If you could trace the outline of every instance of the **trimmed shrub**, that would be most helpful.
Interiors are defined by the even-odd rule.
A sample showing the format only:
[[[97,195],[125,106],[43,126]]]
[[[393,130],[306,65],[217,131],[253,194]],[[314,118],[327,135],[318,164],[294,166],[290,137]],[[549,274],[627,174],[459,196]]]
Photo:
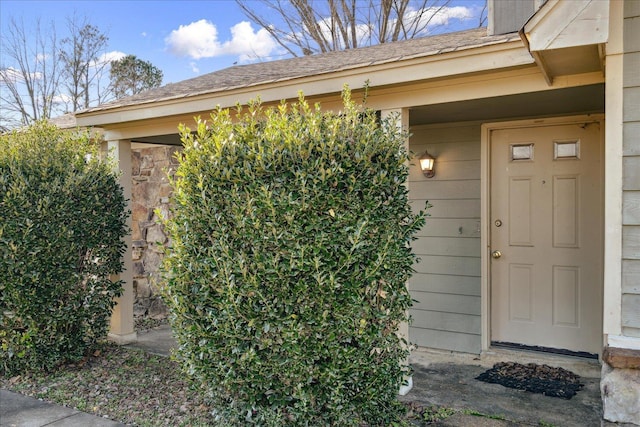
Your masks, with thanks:
[[[99,161],[97,149],[86,133],[62,131],[49,124],[39,123],[28,128],[0,136],[0,372],[5,374],[34,369],[49,370],[66,361],[78,361],[99,340],[105,337],[115,297],[121,294],[122,283],[110,280],[109,276],[122,270],[123,238],[126,234],[126,204],[122,189],[108,164]]]
[[[374,112],[358,109],[346,88],[343,94],[344,110],[339,114],[323,113],[318,105],[312,109],[301,96],[298,103],[265,110],[258,101],[234,118],[228,109],[214,110],[210,122],[198,121],[196,133],[182,126],[181,135],[185,146],[175,180],[173,217],[166,223],[173,245],[165,261],[166,283],[163,295],[171,310],[173,328],[179,344],[177,355],[186,372],[209,391],[218,417],[228,425],[386,425],[399,418],[403,408],[396,396],[409,367],[402,363],[408,354],[406,343],[396,333],[400,323],[406,321],[411,299],[406,286],[414,260],[408,244],[423,222],[423,215],[412,215],[405,185],[408,171],[403,143],[406,136],[392,121],[379,121]]]

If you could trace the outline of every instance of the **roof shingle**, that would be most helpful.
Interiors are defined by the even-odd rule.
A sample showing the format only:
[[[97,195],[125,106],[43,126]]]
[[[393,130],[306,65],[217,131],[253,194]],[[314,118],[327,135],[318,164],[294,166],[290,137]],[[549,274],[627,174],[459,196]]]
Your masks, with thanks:
[[[201,95],[311,76],[429,56],[507,42],[520,38],[517,33],[490,36],[486,35],[486,27],[463,31],[366,47],[273,61],[234,66],[183,81],[173,83],[138,94],[94,107],[83,112],[91,112]]]

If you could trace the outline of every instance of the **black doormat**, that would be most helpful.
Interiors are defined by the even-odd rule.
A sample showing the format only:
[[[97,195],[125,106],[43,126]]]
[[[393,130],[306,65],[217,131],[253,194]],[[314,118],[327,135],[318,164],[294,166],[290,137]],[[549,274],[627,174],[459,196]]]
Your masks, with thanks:
[[[540,365],[532,363],[525,365],[512,362],[502,362],[496,364],[490,369],[479,375],[476,379],[485,382],[499,384],[507,387],[534,393],[540,393],[547,396],[571,399],[583,386],[578,375],[562,368],[551,367],[546,365]]]

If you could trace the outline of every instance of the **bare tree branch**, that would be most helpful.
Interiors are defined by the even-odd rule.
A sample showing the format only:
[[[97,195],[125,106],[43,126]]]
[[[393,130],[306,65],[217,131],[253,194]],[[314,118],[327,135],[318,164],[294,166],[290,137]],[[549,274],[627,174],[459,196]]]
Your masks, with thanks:
[[[7,64],[0,64],[0,127],[9,128],[26,125],[41,119],[47,119],[63,113],[76,111],[104,101],[109,95],[108,87],[104,83],[109,62],[100,59],[106,49],[108,38],[95,26],[89,23],[86,18],[80,19],[73,16],[67,19],[67,36],[59,40],[53,23],[44,30],[37,20],[33,28],[27,27],[24,22],[12,19],[1,35],[2,46]]]
[[[62,39],[62,48],[59,56],[63,66],[64,85],[70,98],[71,111],[87,108],[95,101],[99,101],[104,98],[104,94],[100,92],[100,79],[105,68],[110,64],[106,61],[100,61],[100,54],[105,53],[108,37],[95,26],[89,23],[86,17],[81,19],[74,15],[66,20],[69,36]]]
[[[12,62],[11,66],[0,65],[0,110],[2,114],[1,125],[5,127],[28,124],[38,120],[51,117],[56,107],[60,76],[58,68],[57,54],[58,44],[53,23],[46,32],[42,31],[39,20],[33,32],[33,40],[28,38],[23,22],[18,23],[15,19],[11,19],[7,28],[2,35],[2,43],[7,56]]]
[[[488,2],[489,1],[485,0],[482,10],[479,16],[479,23],[478,27],[482,27],[486,25],[488,17],[487,16],[488,10],[487,12]]]
[[[290,54],[294,56],[354,48],[364,45],[385,43],[418,37],[426,35],[434,24],[434,17],[446,12],[451,0],[324,0],[320,1],[308,0],[260,0],[261,7],[256,6],[256,0],[236,0],[244,14],[254,23],[267,30],[277,43]],[[262,9],[274,16],[273,21],[256,11]]]

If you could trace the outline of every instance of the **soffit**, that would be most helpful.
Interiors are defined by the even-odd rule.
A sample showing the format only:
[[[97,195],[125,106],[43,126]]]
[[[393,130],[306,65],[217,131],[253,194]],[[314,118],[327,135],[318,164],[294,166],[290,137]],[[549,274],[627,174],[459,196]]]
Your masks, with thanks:
[[[477,99],[414,107],[410,109],[410,124],[414,126],[453,122],[479,121],[483,122],[492,121],[510,120],[527,117],[543,117],[604,112],[604,84],[594,84],[590,85],[543,91]]]
[[[604,109],[604,83],[591,84],[573,87],[507,95],[424,105],[416,105],[410,108],[410,126],[417,126],[430,124],[475,121],[489,121],[512,120],[517,118],[534,117],[546,117],[564,115],[594,113],[602,113]],[[176,119],[164,127],[152,126],[147,129],[164,132],[150,135],[146,130],[140,131],[124,130],[127,134],[124,139],[128,139],[135,143],[174,145],[181,145],[180,137],[176,131]]]

